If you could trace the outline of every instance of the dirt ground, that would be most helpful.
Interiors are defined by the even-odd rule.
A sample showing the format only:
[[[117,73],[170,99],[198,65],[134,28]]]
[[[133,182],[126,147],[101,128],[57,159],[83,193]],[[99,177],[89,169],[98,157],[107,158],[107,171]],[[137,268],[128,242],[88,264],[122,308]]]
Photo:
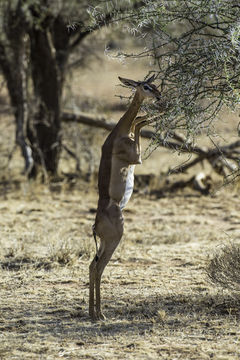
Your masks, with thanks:
[[[140,192],[134,194],[125,211],[125,235],[103,275],[102,288],[103,310],[107,320],[95,323],[90,321],[88,314],[88,266],[95,252],[95,246],[91,231],[95,215],[97,199],[96,184],[78,180],[71,184],[62,182],[49,186],[27,181],[20,174],[23,165],[19,153],[15,151],[7,171],[5,166],[14,143],[14,129],[12,115],[3,114],[0,129],[1,180],[0,191],[0,359],[200,359],[212,359],[231,360],[240,358],[240,313],[239,302],[229,291],[218,288],[207,280],[206,269],[209,260],[222,245],[231,242],[239,243],[240,216],[239,189],[237,184],[220,188],[216,186],[211,196],[203,196],[191,189],[163,195],[159,198]],[[119,64],[108,65],[104,64],[74,78],[73,84],[81,94],[87,79],[92,86],[85,88],[86,96],[102,99],[103,103],[119,101],[114,98],[117,75],[134,77],[136,66],[119,69]],[[137,169],[137,173],[159,173],[178,163],[179,155],[159,149]],[[92,146],[97,153],[95,163],[97,167],[100,145],[106,135],[105,131],[98,131]],[[221,126],[228,139],[233,136],[235,120],[227,123],[224,119]],[[67,167],[69,161],[65,154],[60,162],[65,171],[73,170]],[[84,130],[80,127],[79,133],[84,137]],[[107,71],[108,78],[101,82]],[[93,86],[94,81],[103,86]],[[116,120],[119,114],[115,113]]]
[[[88,265],[94,254],[94,243],[91,232],[96,204],[96,195],[84,188],[69,192],[55,193],[26,184],[25,195],[18,191],[2,196],[0,206],[1,286],[0,309],[0,358],[7,359],[159,359],[239,359],[240,355],[239,305],[229,293],[213,286],[208,282],[205,271],[209,259],[221,244],[239,239],[239,213],[240,207],[237,193],[221,190],[213,197],[201,197],[197,194],[177,194],[156,200],[135,194],[125,212],[125,235],[104,274],[102,284],[103,308],[107,321],[92,323],[88,316]]]

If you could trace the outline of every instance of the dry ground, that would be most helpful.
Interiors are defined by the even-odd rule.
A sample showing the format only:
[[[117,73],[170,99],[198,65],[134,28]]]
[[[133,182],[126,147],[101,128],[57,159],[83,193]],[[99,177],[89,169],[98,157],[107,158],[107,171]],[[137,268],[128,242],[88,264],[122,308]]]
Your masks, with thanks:
[[[103,307],[107,321],[94,323],[88,318],[88,265],[94,254],[95,247],[91,232],[95,214],[97,198],[96,185],[78,181],[73,185],[59,183],[51,187],[27,182],[19,175],[22,168],[22,163],[18,150],[14,155],[7,172],[1,174],[0,201],[0,359],[209,359],[240,359],[239,301],[228,292],[218,289],[207,281],[205,270],[209,259],[220,246],[231,241],[239,242],[240,215],[239,191],[236,185],[214,191],[213,196],[204,197],[190,189],[156,199],[144,194],[134,194],[125,211],[125,234],[120,245],[103,275],[102,289]],[[107,62],[73,78],[73,91],[81,96],[83,92],[93,101],[98,110],[101,104],[96,105],[95,98],[102,99],[103,104],[116,102],[114,85],[117,81],[117,75],[140,78],[145,73],[144,68],[136,70],[136,64],[131,67]],[[136,171],[144,173],[166,171],[170,164],[175,166],[180,157],[160,149]],[[0,126],[0,148],[2,173],[14,141],[14,131],[12,116],[4,114]],[[72,133],[70,127],[64,129],[64,136],[75,133],[77,144],[85,136],[91,138],[96,166],[99,158],[99,145],[106,133],[100,131],[92,133],[74,124]],[[236,120],[222,121],[221,126],[227,138],[233,137]],[[74,170],[65,154],[60,165],[67,171]]]
[[[215,288],[206,281],[205,268],[210,255],[224,242],[238,238],[240,222],[238,194],[222,190],[213,197],[200,197],[195,194],[179,194],[157,200],[134,195],[125,213],[126,230],[124,238],[104,274],[102,283],[104,312],[107,318],[104,322],[92,323],[88,316],[88,273],[89,257],[94,256],[94,242],[91,236],[91,226],[94,220],[94,212],[97,197],[86,189],[54,193],[33,185],[26,185],[24,197],[22,190],[1,198],[0,215],[1,268],[0,273],[1,290],[0,307],[0,358],[5,359],[134,359],[236,359],[240,357],[239,303],[226,292]]]

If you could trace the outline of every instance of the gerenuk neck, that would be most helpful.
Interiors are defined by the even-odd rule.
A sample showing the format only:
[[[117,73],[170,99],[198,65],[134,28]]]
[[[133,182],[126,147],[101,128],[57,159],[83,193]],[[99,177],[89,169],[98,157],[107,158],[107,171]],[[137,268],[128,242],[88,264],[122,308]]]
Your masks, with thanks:
[[[132,101],[129,107],[125,113],[121,118],[118,123],[116,127],[118,131],[121,135],[123,133],[127,133],[130,131],[133,120],[135,119],[137,115],[144,98],[138,90],[136,90],[136,92]]]

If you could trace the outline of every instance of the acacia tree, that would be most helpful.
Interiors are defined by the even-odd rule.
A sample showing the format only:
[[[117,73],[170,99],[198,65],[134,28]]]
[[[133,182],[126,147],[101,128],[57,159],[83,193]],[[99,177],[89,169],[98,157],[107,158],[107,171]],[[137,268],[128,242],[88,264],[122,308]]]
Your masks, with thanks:
[[[130,8],[139,7],[140,1],[124,1],[119,5],[106,2],[102,8],[101,16],[93,17],[87,0],[82,0],[80,6],[76,0],[65,1],[37,0],[2,0],[0,6],[0,68],[6,80],[8,90],[16,121],[16,143],[20,145],[25,162],[25,171],[30,177],[35,177],[40,167],[47,173],[52,176],[56,175],[61,147],[61,100],[66,71],[72,56],[78,51],[86,37],[111,22],[116,14],[126,12]],[[99,1],[92,1],[92,6],[96,5]]]
[[[240,6],[237,0],[174,0],[170,1],[164,0],[146,0],[145,5],[136,11],[130,22],[130,30],[142,36],[146,44],[146,49],[139,54],[120,54],[127,56],[139,58],[146,57],[150,58],[154,64],[152,68],[156,75],[163,98],[169,105],[164,114],[155,118],[155,143],[162,142],[162,135],[165,134],[165,142],[171,135],[173,130],[181,129],[185,131],[188,138],[195,135],[203,129],[210,131],[212,122],[224,105],[234,109],[239,105],[240,101]],[[148,112],[152,115],[158,115],[158,107],[148,106]]]
[[[194,153],[199,156],[177,170],[183,171],[206,158],[217,172],[224,176],[230,172],[237,170],[234,175],[238,176],[239,166],[240,140],[223,147],[218,146],[212,151],[208,152],[194,145],[194,139],[199,133],[203,132],[209,136],[214,133],[214,121],[222,108],[226,106],[234,110],[240,103],[240,6],[237,0],[144,0],[142,6],[129,12],[127,17],[123,19],[128,25],[129,33],[139,37],[146,48],[138,54],[122,53],[117,53],[116,57],[125,57],[138,59],[143,58],[149,59],[151,74],[155,72],[156,78],[155,83],[159,86],[162,96],[161,104],[146,104],[142,106],[151,119],[151,123],[154,128],[151,144],[149,148],[150,152],[159,146],[171,147],[180,151]],[[95,10],[95,14],[101,14],[102,9],[98,6]],[[233,160],[233,164],[227,161],[227,159]]]

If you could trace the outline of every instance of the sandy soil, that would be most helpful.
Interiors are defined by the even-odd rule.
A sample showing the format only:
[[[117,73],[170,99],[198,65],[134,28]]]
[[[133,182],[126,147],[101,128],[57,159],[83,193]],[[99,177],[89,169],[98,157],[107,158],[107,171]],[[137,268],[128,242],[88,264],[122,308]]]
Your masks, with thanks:
[[[237,193],[221,190],[213,197],[201,197],[196,193],[178,194],[156,200],[135,194],[125,213],[125,235],[104,274],[102,284],[103,306],[107,321],[92,323],[88,316],[88,265],[94,254],[94,242],[90,232],[96,206],[96,195],[91,191],[82,189],[69,192],[54,193],[33,185],[26,185],[24,197],[21,190],[6,194],[1,198],[0,211],[1,273],[0,324],[0,359],[58,359],[62,358],[77,359],[159,359],[238,359],[240,355],[239,305],[229,293],[216,288],[208,282],[205,271],[209,259],[222,243],[239,240],[240,208]]]

